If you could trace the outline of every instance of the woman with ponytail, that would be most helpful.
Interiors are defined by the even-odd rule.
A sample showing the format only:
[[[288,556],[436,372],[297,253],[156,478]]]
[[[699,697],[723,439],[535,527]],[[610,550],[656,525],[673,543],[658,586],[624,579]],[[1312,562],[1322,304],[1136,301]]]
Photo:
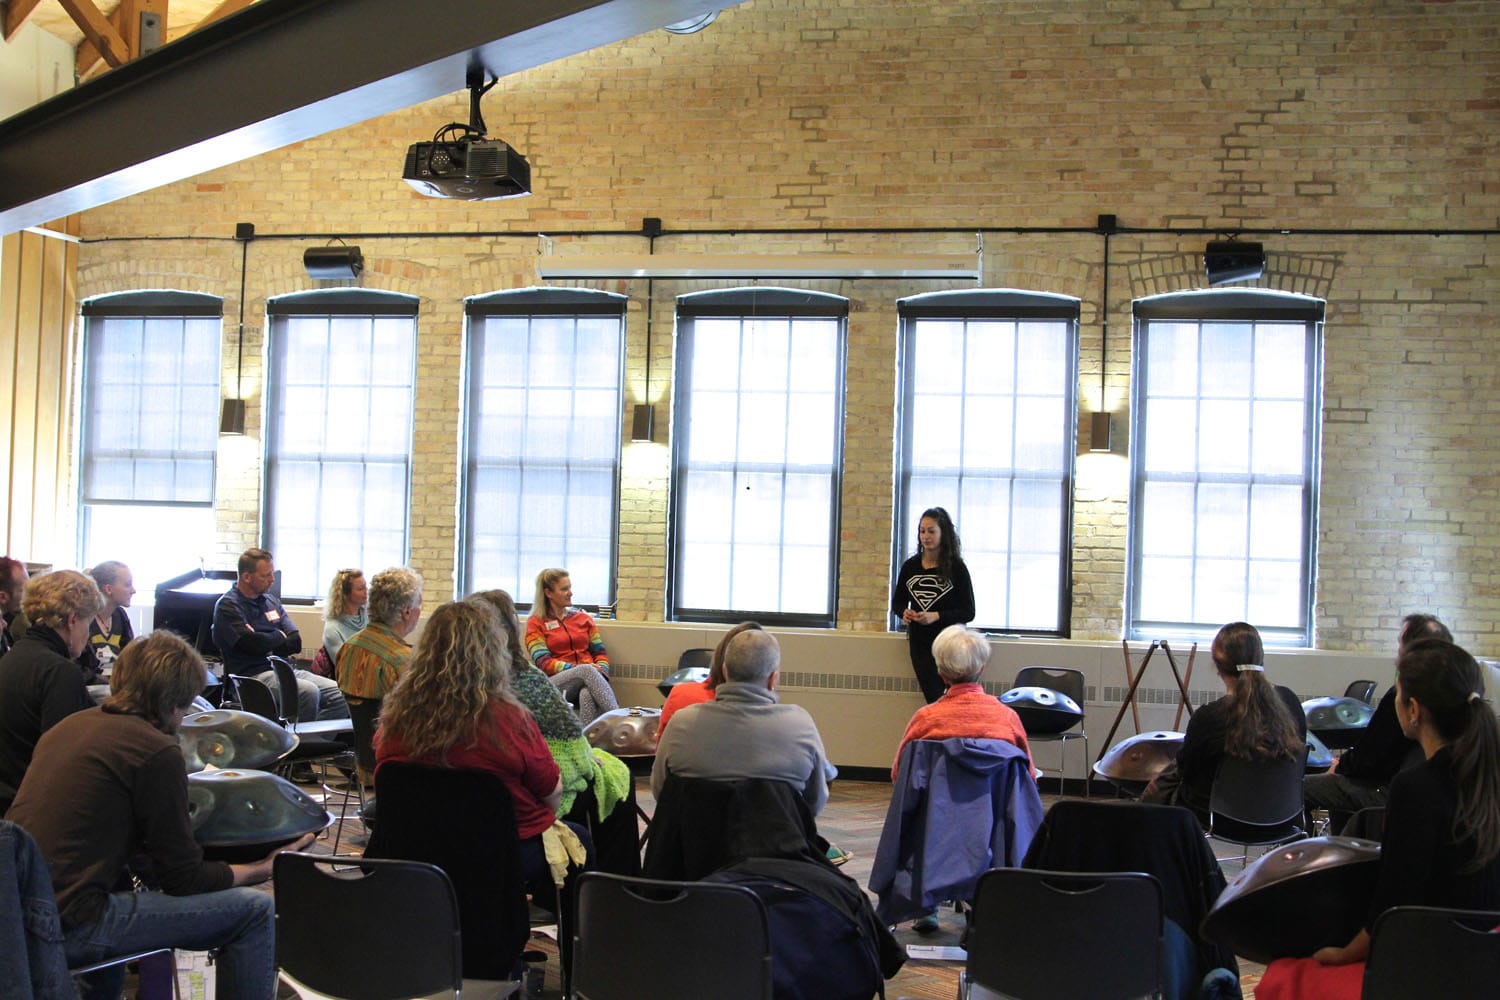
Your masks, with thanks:
[[[1142,801],[1187,806],[1207,825],[1211,786],[1220,764],[1226,755],[1249,760],[1269,760],[1300,755],[1306,746],[1306,719],[1296,695],[1287,687],[1273,686],[1265,676],[1263,643],[1257,630],[1249,623],[1237,622],[1223,626],[1212,641],[1211,656],[1227,695],[1195,712],[1188,723],[1181,752],[1174,764],[1148,786]]]
[[[1500,909],[1500,724],[1484,696],[1482,676],[1474,658],[1455,643],[1427,638],[1402,649],[1397,665],[1396,710],[1404,734],[1418,742],[1426,758],[1421,764],[1398,773],[1391,783],[1378,877],[1366,925],[1347,945],[1322,948],[1308,959],[1283,959],[1272,963],[1256,992],[1257,1000],[1287,1000],[1304,997],[1353,1000],[1359,996],[1374,920],[1389,907],[1415,905],[1475,910]]]

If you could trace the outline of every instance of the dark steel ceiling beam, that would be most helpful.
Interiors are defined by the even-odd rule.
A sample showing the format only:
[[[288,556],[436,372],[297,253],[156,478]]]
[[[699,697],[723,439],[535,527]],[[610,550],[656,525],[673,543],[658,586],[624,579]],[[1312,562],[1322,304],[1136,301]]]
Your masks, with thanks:
[[[468,68],[477,63],[501,77],[727,6],[738,0],[265,0],[0,123],[0,235],[49,221],[463,89]],[[391,152],[392,178],[398,179],[402,149]]]

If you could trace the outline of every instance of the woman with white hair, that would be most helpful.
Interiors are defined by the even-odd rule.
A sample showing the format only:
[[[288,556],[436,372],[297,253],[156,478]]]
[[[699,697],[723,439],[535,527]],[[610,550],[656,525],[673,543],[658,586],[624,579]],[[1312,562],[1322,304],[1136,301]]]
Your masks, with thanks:
[[[953,625],[944,629],[934,641],[932,649],[939,675],[946,687],[944,694],[936,701],[919,709],[912,717],[897,749],[892,771],[892,782],[898,781],[901,754],[907,743],[917,740],[940,740],[952,738],[984,738],[1008,741],[1027,753],[1028,765],[1032,763],[1026,733],[1016,712],[985,691],[979,682],[990,656],[989,640],[981,633],[961,625]]]
[[[938,675],[946,688],[940,698],[917,710],[910,721],[898,747],[892,769],[892,784],[898,783],[902,753],[908,743],[921,740],[938,741],[955,738],[991,739],[1011,743],[1026,753],[1028,774],[1035,773],[1024,728],[1016,712],[985,691],[979,682],[991,653],[988,637],[959,623],[943,628],[931,644]],[[937,914],[935,908],[914,919],[912,926],[917,933],[930,934],[939,929]]]

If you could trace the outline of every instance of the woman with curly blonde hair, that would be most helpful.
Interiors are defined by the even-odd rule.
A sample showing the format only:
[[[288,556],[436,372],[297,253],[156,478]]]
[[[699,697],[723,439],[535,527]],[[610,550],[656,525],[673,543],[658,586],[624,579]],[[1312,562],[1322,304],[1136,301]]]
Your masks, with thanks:
[[[384,699],[375,740],[377,781],[380,768],[390,761],[413,762],[431,766],[488,771],[500,777],[511,794],[521,844],[523,867],[528,878],[539,878],[548,872],[541,836],[553,826],[563,790],[560,772],[534,719],[510,692],[510,653],[494,608],[479,602],[450,602],[439,607],[427,622],[404,673]]]

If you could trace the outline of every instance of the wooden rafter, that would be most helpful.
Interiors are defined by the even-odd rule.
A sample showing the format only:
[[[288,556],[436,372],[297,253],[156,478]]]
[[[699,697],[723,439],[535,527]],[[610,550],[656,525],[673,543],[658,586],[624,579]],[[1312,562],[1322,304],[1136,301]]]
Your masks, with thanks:
[[[222,0],[214,9],[209,12],[189,30],[196,30],[222,18],[239,11],[251,5],[256,0]]]
[[[121,0],[118,6],[108,17],[109,22],[119,33],[124,43],[128,59],[135,59],[141,55],[140,16],[144,13],[156,13],[160,15],[162,25],[165,26],[167,18],[167,0]],[[75,73],[80,80],[87,78],[105,59],[96,45],[86,37],[77,47],[75,54]]]
[[[23,25],[40,0],[10,0],[5,5],[3,24],[3,38],[7,40]]]
[[[118,67],[128,60],[131,55],[129,47],[118,29],[99,10],[92,0],[57,0],[83,33],[88,42],[92,43],[106,62],[112,67]]]

